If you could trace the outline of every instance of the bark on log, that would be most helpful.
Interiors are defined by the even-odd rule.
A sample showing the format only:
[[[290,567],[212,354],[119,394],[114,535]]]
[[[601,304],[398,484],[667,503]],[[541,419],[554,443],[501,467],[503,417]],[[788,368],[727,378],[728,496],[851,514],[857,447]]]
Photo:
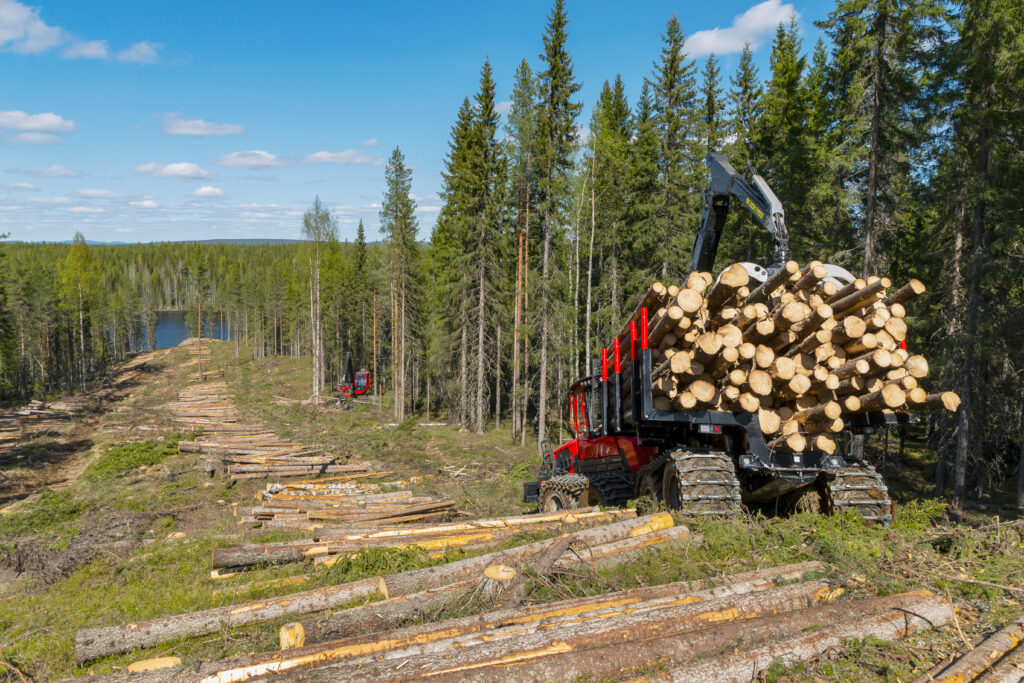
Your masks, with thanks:
[[[908,300],[925,292],[926,288],[922,282],[916,279],[912,279],[908,283],[885,299],[885,304],[889,306],[896,304],[903,304]]]
[[[745,302],[747,304],[763,303],[767,301],[770,294],[780,286],[787,282],[793,275],[799,272],[799,264],[795,261],[787,261],[780,269],[768,277],[762,284],[757,287],[750,293]]]
[[[779,661],[785,666],[816,657],[833,650],[841,650],[844,640],[874,638],[889,641],[899,640],[911,634],[944,626],[953,620],[952,609],[948,602],[937,597],[924,597],[905,609],[890,611],[865,618],[851,618],[841,619],[803,634],[752,648],[744,648],[737,653],[721,655],[696,663],[684,665],[650,676],[648,680],[677,682],[710,681],[725,683],[743,683],[757,679],[759,674],[775,661]]]

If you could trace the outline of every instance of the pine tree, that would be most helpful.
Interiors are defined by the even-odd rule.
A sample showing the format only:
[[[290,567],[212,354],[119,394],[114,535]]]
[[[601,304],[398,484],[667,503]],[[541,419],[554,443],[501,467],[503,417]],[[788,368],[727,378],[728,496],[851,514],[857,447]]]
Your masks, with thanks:
[[[565,10],[565,0],[556,0],[543,39],[544,51],[540,56],[546,68],[540,73],[539,158],[540,173],[539,178],[541,225],[543,235],[541,259],[540,308],[538,419],[537,439],[540,444],[546,437],[548,362],[549,345],[555,322],[556,295],[552,280],[551,267],[559,223],[564,207],[576,136],[576,119],[582,105],[573,100],[581,86],[574,78],[572,59],[566,48],[568,19]]]
[[[539,111],[538,100],[539,84],[525,58],[516,69],[510,109],[506,121],[505,155],[509,162],[509,194],[513,199],[517,236],[516,291],[513,318],[513,390],[512,395],[513,435],[519,435],[521,444],[525,446],[527,413],[530,392],[529,369],[529,298],[531,287],[529,278],[532,249],[530,236],[531,210],[540,195],[537,191],[539,150]]]
[[[97,268],[90,249],[82,233],[76,232],[61,271],[61,297],[66,307],[77,314],[79,343],[79,361],[80,367],[79,378],[81,391],[85,391],[88,359],[86,353],[85,330],[85,317],[86,311],[93,297],[98,280]]]
[[[311,208],[304,213],[302,232],[310,247],[309,262],[310,288],[310,320],[312,357],[313,361],[312,393],[314,406],[318,406],[320,391],[324,378],[323,345],[321,323],[321,261],[330,245],[337,240],[337,225],[334,218],[317,196]]]
[[[405,419],[405,408],[408,388],[406,383],[409,339],[410,334],[408,324],[410,317],[408,308],[413,296],[414,267],[416,262],[418,222],[415,217],[416,204],[411,195],[412,170],[405,164],[405,157],[397,146],[391,154],[385,170],[386,188],[380,211],[380,230],[386,237],[391,256],[390,262],[392,297],[392,322],[394,409],[395,419],[400,422]]]

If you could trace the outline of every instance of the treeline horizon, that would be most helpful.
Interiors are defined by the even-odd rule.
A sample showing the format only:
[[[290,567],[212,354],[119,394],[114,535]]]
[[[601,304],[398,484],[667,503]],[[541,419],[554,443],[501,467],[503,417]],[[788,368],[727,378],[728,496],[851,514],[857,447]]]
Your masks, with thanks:
[[[356,242],[339,244],[334,219],[317,199],[303,221],[308,241],[293,245],[7,245],[3,389],[8,400],[70,386],[124,356],[130,318],[145,324],[154,307],[167,301],[191,311],[199,298],[205,312],[221,310],[253,355],[314,355],[317,388],[335,380],[346,353],[374,370],[374,380],[395,394],[395,419],[427,412],[474,431],[508,429],[522,443],[564,437],[567,389],[583,376],[652,282],[679,283],[688,271],[710,151],[722,151],[739,171],[753,167],[767,179],[786,209],[793,259],[836,263],[857,274],[887,276],[899,285],[916,276],[929,290],[909,307],[910,345],[932,361],[928,388],[956,390],[964,400],[958,415],[929,415],[917,430],[938,456],[934,490],[959,502],[1004,487],[1016,473],[1024,505],[1024,394],[1022,346],[1015,339],[1024,325],[1022,97],[1024,8],[1008,0],[840,0],[818,26],[825,38],[807,46],[795,20],[777,26],[767,74],[759,74],[747,45],[733,74],[723,74],[714,54],[699,63],[686,55],[684,26],[672,15],[663,29],[661,50],[631,103],[620,75],[611,74],[586,113],[567,43],[570,23],[564,0],[555,1],[539,43],[539,58],[522,60],[513,77],[510,110],[499,117],[493,69],[484,59],[479,80],[452,109],[454,118],[444,167],[441,211],[429,239],[420,234],[411,193],[411,171],[398,147],[388,161],[380,216],[382,243],[368,246],[362,224]],[[735,203],[715,263],[770,260],[770,237]],[[77,275],[93,268],[103,282],[94,300],[75,296]],[[878,438],[867,451],[877,457]]]

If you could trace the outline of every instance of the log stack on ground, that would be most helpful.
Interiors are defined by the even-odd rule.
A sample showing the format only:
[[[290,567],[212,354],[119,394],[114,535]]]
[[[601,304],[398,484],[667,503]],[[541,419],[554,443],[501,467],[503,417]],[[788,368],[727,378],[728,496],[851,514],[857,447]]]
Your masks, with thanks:
[[[906,350],[906,303],[926,289],[918,279],[894,290],[888,278],[870,277],[841,286],[828,276],[825,266],[815,260],[802,268],[791,260],[759,284],[740,263],[726,268],[716,280],[709,273],[692,272],[681,287],[653,284],[619,339],[626,349],[631,325],[639,326],[641,306],[650,311],[646,333],[652,353],[652,392],[654,409],[670,411],[701,409],[757,413],[765,441],[776,451],[800,451],[810,448],[834,453],[833,433],[843,430],[843,418],[870,412],[913,412],[929,409],[957,410],[959,399],[953,392],[928,393],[919,382],[928,375],[928,360]],[[626,406],[631,389],[626,381]]]
[[[233,479],[302,476],[326,474],[367,472],[366,465],[348,462],[349,453],[329,454],[322,449],[280,439],[277,433],[262,426],[242,423],[240,414],[230,396],[225,382],[206,382],[188,385],[178,395],[177,400],[167,405],[172,415],[171,419],[185,429],[202,432],[195,441],[181,441],[178,446],[180,451],[206,454],[212,471],[224,472]]]
[[[491,548],[500,543],[529,534],[544,532],[568,533],[579,529],[635,517],[635,511],[619,509],[604,511],[594,507],[540,515],[527,515],[431,524],[374,525],[363,522],[347,526],[313,526],[312,538],[214,549],[212,566],[216,569],[273,563],[282,563],[309,560],[329,566],[340,558],[349,557],[367,548],[415,548],[439,555],[449,549],[477,550]],[[381,521],[387,522],[392,518],[384,517]]]
[[[76,660],[81,663],[111,654],[128,651],[183,637],[217,632],[225,628],[263,622],[285,616],[319,613],[324,620],[324,610],[342,608],[362,599],[376,599],[363,608],[342,609],[337,614],[347,623],[370,619],[369,611],[384,615],[433,606],[463,604],[482,588],[488,567],[503,565],[520,571],[528,567],[539,567],[553,549],[559,552],[546,571],[565,572],[580,568],[591,573],[597,567],[628,561],[653,548],[673,544],[699,543],[703,538],[683,526],[677,526],[666,512],[645,517],[633,518],[577,530],[570,534],[415,570],[385,575],[361,581],[318,588],[273,598],[116,626],[82,629],[76,635]]]
[[[347,474],[316,479],[268,484],[256,497],[260,504],[252,507],[234,506],[233,510],[239,524],[253,525],[266,529],[288,529],[318,532],[328,528],[340,526],[344,530],[353,526],[369,528],[402,523],[444,522],[453,514],[455,507],[452,501],[435,499],[428,496],[417,496],[407,489],[405,481],[394,481],[378,484],[367,480],[387,476],[389,472],[354,471]]]
[[[762,569],[709,580],[673,583],[531,605],[509,604],[478,614],[418,624],[408,617],[445,608],[439,601],[417,610],[425,601],[422,594],[393,611],[395,598],[342,610],[321,618],[289,623],[282,630],[282,651],[202,662],[172,671],[175,681],[240,681],[282,676],[307,681],[363,680],[386,681],[430,680],[451,681],[541,681],[592,678],[622,680],[645,674],[657,680],[752,680],[778,656],[793,661],[810,659],[843,647],[847,639],[873,637],[894,641],[916,632],[953,622],[950,603],[925,591],[841,601],[844,592],[827,581],[806,576],[822,569],[816,562]],[[117,674],[104,680],[150,681],[160,679]],[[149,633],[147,624],[137,629],[116,631],[110,635]]]

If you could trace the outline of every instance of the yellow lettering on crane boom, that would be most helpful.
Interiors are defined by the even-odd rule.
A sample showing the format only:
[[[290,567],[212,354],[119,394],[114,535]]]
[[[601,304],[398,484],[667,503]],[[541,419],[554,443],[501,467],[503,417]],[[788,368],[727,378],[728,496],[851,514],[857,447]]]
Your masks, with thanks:
[[[749,197],[745,199],[745,202],[750,209],[756,214],[759,219],[764,219],[764,214],[752,201]]]

